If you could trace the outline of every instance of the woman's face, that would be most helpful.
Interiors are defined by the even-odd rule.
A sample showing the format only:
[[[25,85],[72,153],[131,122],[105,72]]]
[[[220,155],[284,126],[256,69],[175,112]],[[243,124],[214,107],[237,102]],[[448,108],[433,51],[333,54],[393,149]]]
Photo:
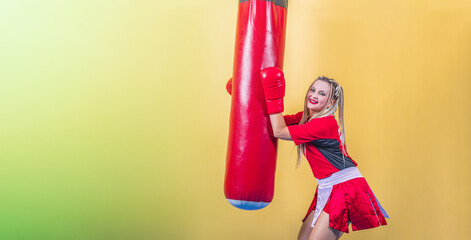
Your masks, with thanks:
[[[320,80],[316,80],[311,86],[308,92],[306,97],[307,107],[309,109],[310,115],[311,117],[318,113],[324,108],[328,101],[330,92],[330,83]]]

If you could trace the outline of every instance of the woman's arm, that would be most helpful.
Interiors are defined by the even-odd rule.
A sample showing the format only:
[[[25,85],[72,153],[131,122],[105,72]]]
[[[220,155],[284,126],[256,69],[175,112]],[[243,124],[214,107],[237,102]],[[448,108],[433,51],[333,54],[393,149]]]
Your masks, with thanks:
[[[272,126],[274,137],[285,140],[292,140],[290,133],[283,117],[282,113],[278,113],[274,114],[270,114],[270,119]]]
[[[264,92],[265,99],[267,106],[267,111],[270,116],[270,119],[272,126],[274,137],[287,140],[292,140],[291,136],[287,127],[284,119],[282,113],[284,109],[283,98],[285,94],[285,84],[284,75],[280,68],[274,67],[264,68],[260,73],[260,77]]]

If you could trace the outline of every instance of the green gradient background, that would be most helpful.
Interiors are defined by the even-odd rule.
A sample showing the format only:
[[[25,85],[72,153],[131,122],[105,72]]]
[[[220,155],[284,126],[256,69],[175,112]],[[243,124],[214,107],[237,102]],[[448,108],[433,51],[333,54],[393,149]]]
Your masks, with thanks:
[[[0,1],[0,239],[16,240],[175,239],[294,239],[312,196],[315,184],[307,164],[296,170],[293,143],[280,141],[275,197],[267,209],[251,212],[234,209],[224,199],[223,186],[230,98],[225,91],[225,84],[231,75],[238,1],[205,0],[201,1],[19,1]],[[335,1],[292,0],[289,7],[285,63],[287,83],[286,110],[293,113],[301,108],[305,89],[316,75],[328,75],[340,80],[346,92],[346,128],[349,151],[392,218],[387,227],[345,235],[341,239],[467,239],[471,213],[471,149],[471,16],[471,2],[462,0],[430,0],[382,2],[373,0]]]

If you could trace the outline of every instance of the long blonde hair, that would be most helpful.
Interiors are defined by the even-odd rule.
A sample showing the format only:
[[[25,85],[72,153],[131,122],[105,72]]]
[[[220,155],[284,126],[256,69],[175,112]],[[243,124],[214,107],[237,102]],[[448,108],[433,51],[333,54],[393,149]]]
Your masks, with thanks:
[[[333,79],[328,78],[322,75],[312,82],[307,91],[305,97],[303,114],[299,124],[303,124],[315,118],[326,117],[324,116],[334,115],[334,117],[338,107],[339,112],[339,121],[340,127],[339,131],[342,148],[342,153],[346,156],[346,142],[345,138],[344,117],[344,96],[343,89],[338,82]],[[310,116],[310,112],[307,106],[307,96],[312,86],[316,81],[324,81],[330,84],[330,89],[329,98],[326,105],[324,107],[319,113],[313,116]],[[305,144],[301,144],[297,146],[298,150],[297,166],[299,167],[302,161],[302,155],[305,154]],[[330,103],[333,101],[332,105]]]

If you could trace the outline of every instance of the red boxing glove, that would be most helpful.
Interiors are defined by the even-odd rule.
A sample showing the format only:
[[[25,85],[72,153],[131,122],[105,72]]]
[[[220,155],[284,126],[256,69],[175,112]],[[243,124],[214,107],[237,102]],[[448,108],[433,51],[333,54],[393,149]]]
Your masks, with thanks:
[[[226,84],[226,89],[229,94],[232,95],[232,78],[230,78]]]
[[[285,95],[285,81],[283,72],[279,68],[275,67],[264,68],[260,73],[261,81],[263,86],[266,103],[267,104],[268,114],[274,114],[283,112],[284,109],[283,98]]]

